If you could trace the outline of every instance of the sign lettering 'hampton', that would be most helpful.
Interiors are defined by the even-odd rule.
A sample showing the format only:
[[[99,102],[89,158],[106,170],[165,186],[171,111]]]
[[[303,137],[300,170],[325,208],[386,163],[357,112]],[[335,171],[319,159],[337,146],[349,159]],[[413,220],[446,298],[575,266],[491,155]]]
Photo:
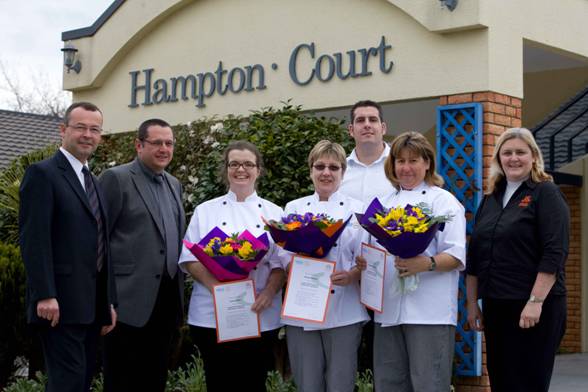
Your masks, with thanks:
[[[216,70],[183,76],[177,76],[166,79],[154,77],[155,69],[151,68],[130,72],[131,80],[131,97],[129,107],[134,108],[142,106],[191,100],[196,101],[195,106],[199,108],[205,107],[205,100],[215,94],[222,96],[228,93],[252,92],[256,90],[263,90],[267,88],[265,81],[265,67],[260,64],[250,65],[226,69],[222,61],[219,61]],[[317,55],[315,43],[297,45],[292,51],[289,60],[289,76],[292,82],[301,86],[305,86],[316,80],[323,83],[328,82],[335,77],[341,80],[371,76],[370,58],[378,59],[379,71],[385,74],[390,73],[393,67],[393,62],[386,59],[387,52],[392,46],[386,44],[384,35],[377,46],[348,51],[344,54],[340,52],[328,54]],[[302,67],[299,60],[303,60],[307,64],[313,64],[309,67]],[[272,70],[277,71],[279,64],[271,63]]]

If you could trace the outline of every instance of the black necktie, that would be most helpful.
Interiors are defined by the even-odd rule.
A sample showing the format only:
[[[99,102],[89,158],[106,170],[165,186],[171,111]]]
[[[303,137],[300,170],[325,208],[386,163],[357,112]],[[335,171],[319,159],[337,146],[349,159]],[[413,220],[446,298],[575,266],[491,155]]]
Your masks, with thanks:
[[[84,177],[85,188],[91,210],[96,220],[97,224],[97,229],[98,233],[97,240],[97,270],[100,271],[102,267],[103,263],[104,251],[104,234],[102,224],[102,219],[99,206],[99,203],[95,187],[90,173],[87,167],[84,166],[82,170]]]

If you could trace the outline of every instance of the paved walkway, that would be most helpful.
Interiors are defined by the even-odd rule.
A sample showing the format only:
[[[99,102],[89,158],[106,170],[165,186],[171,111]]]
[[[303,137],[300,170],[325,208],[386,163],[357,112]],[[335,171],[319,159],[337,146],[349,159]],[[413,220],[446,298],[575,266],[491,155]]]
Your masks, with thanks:
[[[549,391],[552,392],[588,392],[588,353],[583,353],[581,354],[566,354],[558,355],[556,358],[554,370]]]

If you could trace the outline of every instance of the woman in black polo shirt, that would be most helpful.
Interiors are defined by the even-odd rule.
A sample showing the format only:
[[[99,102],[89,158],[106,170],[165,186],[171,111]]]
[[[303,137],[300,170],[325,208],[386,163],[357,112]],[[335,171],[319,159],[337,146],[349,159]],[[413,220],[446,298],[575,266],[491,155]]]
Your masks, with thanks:
[[[544,169],[542,155],[531,133],[525,128],[512,128],[504,132],[498,140],[492,160],[488,191],[477,211],[474,229],[470,239],[466,268],[468,320],[471,328],[484,331],[486,339],[487,365],[492,391],[517,392],[548,391],[556,351],[565,331],[566,311],[566,296],[564,266],[568,252],[569,230],[569,210],[563,195]],[[478,304],[478,298],[482,299],[482,312]]]

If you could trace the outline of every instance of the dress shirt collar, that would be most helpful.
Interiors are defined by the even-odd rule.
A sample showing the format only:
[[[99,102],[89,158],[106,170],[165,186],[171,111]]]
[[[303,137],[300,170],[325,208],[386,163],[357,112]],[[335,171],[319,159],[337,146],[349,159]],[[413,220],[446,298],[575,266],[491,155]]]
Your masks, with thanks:
[[[226,198],[231,201],[236,202],[237,202],[237,195],[232,191],[230,189],[226,195]],[[257,200],[258,196],[255,190],[253,193],[245,198],[245,202],[249,202]]]
[[[355,147],[347,159],[348,165],[350,164],[354,164],[366,167],[368,167],[376,164],[379,163],[387,158],[390,152],[390,147],[386,142],[382,142],[384,143],[384,150],[378,159],[377,159],[372,163],[370,165],[366,165],[359,161]]]
[[[161,173],[156,173],[148,167],[137,157],[136,159],[140,167],[146,178],[150,179],[151,180],[156,183],[161,183],[163,179],[163,172]]]
[[[81,170],[85,167],[88,167],[87,162],[83,163],[81,162],[68,151],[64,148],[60,146],[60,150],[66,158],[70,164],[80,183],[83,189],[85,190],[85,182],[84,175]]]
[[[81,173],[84,166],[88,167],[87,162],[87,161],[82,163],[79,160],[63,147],[59,147],[60,151],[64,154],[70,164],[74,170],[75,173],[79,175]]]

